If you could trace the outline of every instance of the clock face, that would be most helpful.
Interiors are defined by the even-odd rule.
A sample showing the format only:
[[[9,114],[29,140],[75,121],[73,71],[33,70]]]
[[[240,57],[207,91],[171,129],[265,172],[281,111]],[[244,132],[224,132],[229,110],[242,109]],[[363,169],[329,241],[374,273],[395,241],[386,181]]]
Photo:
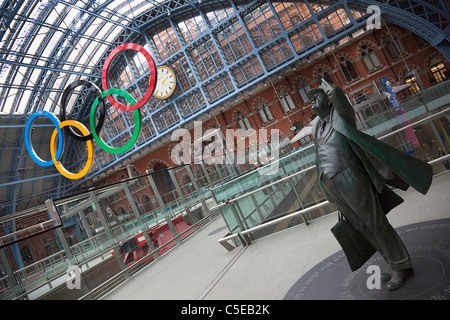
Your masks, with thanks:
[[[155,89],[153,94],[156,98],[161,99],[165,99],[169,97],[174,92],[176,85],[176,77],[174,71],[170,68],[166,66],[158,66],[157,69],[157,81]]]

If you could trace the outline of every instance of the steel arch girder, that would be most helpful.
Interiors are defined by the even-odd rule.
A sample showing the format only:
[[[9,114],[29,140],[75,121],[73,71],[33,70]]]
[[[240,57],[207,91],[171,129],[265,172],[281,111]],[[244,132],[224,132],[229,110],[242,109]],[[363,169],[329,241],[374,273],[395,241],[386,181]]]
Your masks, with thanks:
[[[437,47],[445,41],[450,42],[450,29],[448,26],[443,29],[440,28],[432,22],[424,19],[413,13],[420,5],[421,7],[432,11],[430,13],[440,16],[437,22],[441,25],[445,23],[448,25],[450,21],[450,15],[444,11],[441,11],[437,8],[423,1],[417,0],[412,0],[408,1],[409,6],[408,10],[405,8],[400,8],[398,2],[393,2],[384,0],[380,1],[374,0],[348,0],[348,5],[358,5],[366,7],[373,5],[380,7],[382,17],[391,22],[399,25],[417,34],[430,43],[432,46]],[[442,52],[446,57],[446,58],[450,60],[450,52]]]

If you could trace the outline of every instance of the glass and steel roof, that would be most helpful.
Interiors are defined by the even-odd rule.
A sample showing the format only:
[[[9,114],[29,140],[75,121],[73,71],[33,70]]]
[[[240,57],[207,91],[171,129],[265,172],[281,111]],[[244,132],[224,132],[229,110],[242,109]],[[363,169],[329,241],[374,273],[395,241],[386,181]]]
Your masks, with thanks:
[[[52,1],[0,0],[0,133],[1,145],[0,164],[0,199],[6,211],[14,211],[41,201],[49,195],[58,191],[57,173],[54,168],[46,168],[35,165],[27,156],[23,141],[24,128],[27,119],[34,111],[45,110],[59,115],[61,95],[68,84],[79,79],[99,80],[102,72],[95,68],[106,51],[114,48],[114,42],[123,31],[127,29],[127,34],[138,34],[142,32],[134,26],[135,19],[145,12],[158,12],[163,13],[178,6],[183,7],[192,5],[189,1],[178,3],[167,2],[167,6],[160,1]],[[44,120],[36,123],[33,133],[34,147],[43,158],[49,158],[48,140],[53,130]],[[66,110],[70,113],[77,102],[77,94],[72,94]],[[24,206],[17,205],[23,200]]]
[[[15,1],[3,0],[0,4],[2,12],[1,25],[2,35],[0,43],[1,66],[0,71],[0,114],[19,115],[30,112],[32,107],[52,112],[59,113],[58,97],[64,89],[65,85],[82,76],[99,76],[94,73],[94,67],[104,53],[111,45],[113,41],[124,29],[140,32],[132,27],[133,18],[154,7],[162,1]],[[46,99],[45,103],[39,102],[39,106],[27,104],[39,86],[44,73],[52,82],[45,85]]]

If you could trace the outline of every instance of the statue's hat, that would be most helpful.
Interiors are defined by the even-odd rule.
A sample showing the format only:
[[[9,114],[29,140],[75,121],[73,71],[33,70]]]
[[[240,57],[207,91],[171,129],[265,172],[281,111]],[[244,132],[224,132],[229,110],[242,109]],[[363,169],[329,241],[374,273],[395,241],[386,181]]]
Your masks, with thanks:
[[[320,92],[325,93],[325,91],[321,88],[314,88],[307,92],[308,99],[312,101],[313,97],[318,93]]]

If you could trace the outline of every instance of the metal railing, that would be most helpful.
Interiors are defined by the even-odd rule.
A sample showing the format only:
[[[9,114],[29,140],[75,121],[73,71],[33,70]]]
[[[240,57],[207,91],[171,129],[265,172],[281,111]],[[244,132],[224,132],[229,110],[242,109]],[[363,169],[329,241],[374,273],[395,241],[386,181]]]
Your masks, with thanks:
[[[300,216],[307,226],[308,222],[306,214],[310,212],[330,205],[329,201],[324,201],[304,209],[298,210],[294,212],[272,220],[264,222],[259,225],[249,228],[233,234],[228,234],[217,241],[228,250],[234,249],[234,246],[227,241],[231,240],[239,239],[245,245],[252,241],[248,236],[255,232],[278,224],[281,222],[293,219]],[[296,176],[301,175],[316,168],[315,165],[287,176],[271,183],[245,193],[233,198],[231,198],[219,204],[215,208],[221,208],[239,200],[266,189],[288,180]],[[401,128],[393,131],[379,138],[381,140],[388,138],[402,132],[406,129],[419,126],[419,125],[427,123],[435,119],[437,119],[450,112],[450,108],[447,108],[432,115]],[[431,166],[445,161],[446,160],[450,159],[450,154],[448,154],[428,162]],[[288,157],[295,155],[298,151]],[[311,148],[315,145],[312,145],[307,148]]]
[[[160,248],[154,250],[149,252],[144,256],[132,265],[126,268],[109,279],[105,282],[93,289],[88,293],[79,298],[79,300],[88,300],[97,299],[106,294],[113,288],[117,285],[130,278],[138,272],[150,264],[155,262],[159,260],[154,260],[148,263],[144,263],[148,258],[157,254]],[[165,245],[169,244],[173,242],[177,243],[177,240],[182,238],[182,236],[188,233],[193,230],[198,230],[199,227],[203,227],[205,226],[220,215],[220,210],[214,210],[209,214],[191,226],[190,228],[179,234],[175,237],[168,241]],[[171,247],[171,249],[165,253],[168,253],[176,247]]]
[[[242,231],[242,232],[226,236],[217,241],[228,250],[234,249],[234,246],[230,245],[227,241],[232,240],[236,238],[245,239],[244,244],[249,244],[250,240],[246,236],[254,232],[267,228],[271,226],[276,225],[283,221],[290,220],[299,216],[304,217],[305,214],[314,210],[330,205],[330,201],[326,200],[325,201],[307,208],[295,212],[287,215],[267,222],[252,228]],[[450,154],[444,156],[429,162],[430,166],[450,159]],[[308,170],[314,169],[316,167],[312,167],[307,169]]]

